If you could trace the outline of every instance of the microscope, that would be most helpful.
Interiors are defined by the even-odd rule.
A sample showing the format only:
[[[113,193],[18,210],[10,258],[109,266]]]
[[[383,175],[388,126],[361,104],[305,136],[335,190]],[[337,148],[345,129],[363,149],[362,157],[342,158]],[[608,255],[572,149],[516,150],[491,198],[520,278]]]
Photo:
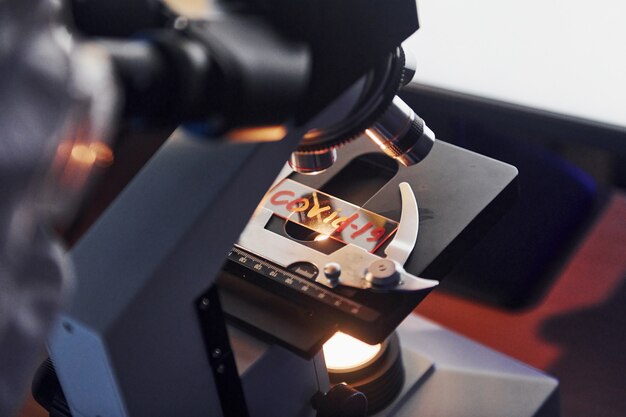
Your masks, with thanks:
[[[456,261],[504,213],[516,197],[516,168],[442,142],[399,96],[409,93],[416,60],[399,44],[419,28],[414,0],[250,0],[217,2],[208,18],[190,19],[155,1],[109,2],[92,0],[70,2],[75,29],[98,44],[110,59],[123,94],[120,117],[133,126],[181,125],[69,252],[78,278],[73,301],[60,316],[49,340],[50,360],[43,365],[35,383],[35,397],[53,416],[96,417],[179,416],[539,416],[558,415],[557,381],[410,314]],[[371,351],[361,360],[359,350]]]

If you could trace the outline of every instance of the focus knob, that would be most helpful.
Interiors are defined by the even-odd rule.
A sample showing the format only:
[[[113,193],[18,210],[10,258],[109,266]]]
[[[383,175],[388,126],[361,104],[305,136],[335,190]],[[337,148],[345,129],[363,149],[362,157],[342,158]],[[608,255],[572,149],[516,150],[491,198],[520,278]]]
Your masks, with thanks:
[[[367,397],[361,392],[344,383],[333,386],[326,394],[319,393],[314,396],[312,400],[312,407],[317,410],[316,417],[365,417],[367,414]]]

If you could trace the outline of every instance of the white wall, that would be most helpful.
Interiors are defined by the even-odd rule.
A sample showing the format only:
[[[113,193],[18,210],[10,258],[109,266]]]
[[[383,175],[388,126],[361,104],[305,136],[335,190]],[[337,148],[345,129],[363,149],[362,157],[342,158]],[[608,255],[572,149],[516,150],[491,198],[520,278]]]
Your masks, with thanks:
[[[418,57],[418,70],[415,80],[423,83],[618,125],[626,126],[626,1],[614,0],[583,1],[579,0],[418,0],[418,7],[421,29],[405,43]]]

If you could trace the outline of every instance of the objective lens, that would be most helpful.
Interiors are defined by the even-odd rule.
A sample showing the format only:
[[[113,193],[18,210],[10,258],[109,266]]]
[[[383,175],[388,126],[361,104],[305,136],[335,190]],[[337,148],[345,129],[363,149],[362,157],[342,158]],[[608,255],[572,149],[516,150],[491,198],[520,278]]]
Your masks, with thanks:
[[[293,152],[289,160],[289,164],[293,170],[301,174],[314,175],[319,174],[334,164],[337,158],[337,152],[334,148],[332,149],[316,152]]]
[[[432,149],[435,139],[435,135],[401,98],[395,96],[390,106],[380,119],[371,127],[365,130],[366,135],[376,143],[385,154],[399,161],[405,166],[413,165],[424,159]]]

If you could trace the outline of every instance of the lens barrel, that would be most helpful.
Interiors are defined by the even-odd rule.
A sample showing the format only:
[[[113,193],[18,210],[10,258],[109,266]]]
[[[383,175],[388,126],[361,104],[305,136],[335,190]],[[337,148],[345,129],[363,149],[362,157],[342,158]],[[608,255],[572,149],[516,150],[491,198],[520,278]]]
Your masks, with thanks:
[[[400,162],[406,166],[411,166],[423,160],[433,147],[435,140],[435,135],[402,99],[396,96],[387,110],[379,120],[372,126],[365,130],[365,134],[379,146],[384,153]]]

